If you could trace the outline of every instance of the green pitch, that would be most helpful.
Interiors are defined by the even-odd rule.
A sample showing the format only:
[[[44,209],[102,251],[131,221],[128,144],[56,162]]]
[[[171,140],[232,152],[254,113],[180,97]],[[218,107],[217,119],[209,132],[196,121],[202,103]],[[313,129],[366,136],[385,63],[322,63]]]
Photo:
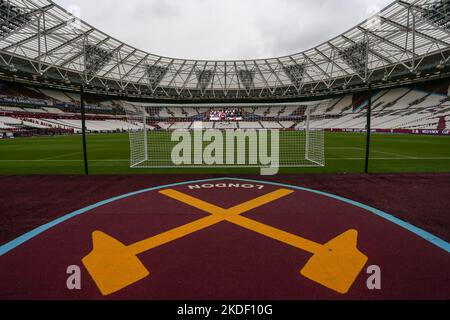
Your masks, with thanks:
[[[0,140],[0,174],[6,175],[13,174],[83,174],[82,146],[80,136],[58,136],[54,137],[22,138],[7,140]],[[370,171],[374,173],[413,172],[450,172],[450,136],[424,136],[373,134],[372,139],[372,146],[370,166]],[[222,174],[259,173],[258,169],[157,169],[129,169],[129,142],[127,134],[99,134],[88,136],[88,153],[90,172],[94,174],[138,174],[161,173],[212,173]],[[282,168],[280,173],[354,173],[363,172],[364,168],[365,146],[365,135],[352,133],[325,133],[326,166],[322,168]]]

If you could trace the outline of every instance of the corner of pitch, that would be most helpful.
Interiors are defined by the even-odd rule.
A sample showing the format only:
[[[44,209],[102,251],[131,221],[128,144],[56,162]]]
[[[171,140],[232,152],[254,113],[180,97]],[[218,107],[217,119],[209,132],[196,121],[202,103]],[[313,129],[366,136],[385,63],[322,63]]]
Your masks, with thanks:
[[[211,129],[203,129],[201,123],[194,123],[194,131],[182,129],[175,130],[172,134],[171,141],[178,143],[172,148],[171,159],[172,163],[177,166],[198,166],[202,165],[213,166],[246,167],[261,167],[260,171],[261,175],[275,175],[279,172],[280,162],[280,153],[279,130],[275,129],[270,130],[254,129],[229,129],[225,130]]]

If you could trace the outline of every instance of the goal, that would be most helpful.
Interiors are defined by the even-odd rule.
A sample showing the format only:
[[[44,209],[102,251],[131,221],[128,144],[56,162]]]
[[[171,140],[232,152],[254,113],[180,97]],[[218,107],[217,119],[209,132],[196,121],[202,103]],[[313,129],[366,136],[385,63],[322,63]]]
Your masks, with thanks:
[[[324,131],[321,124],[326,120],[323,115],[330,104],[326,101],[306,104],[222,104],[200,105],[152,104],[122,102],[127,115],[130,143],[130,167],[135,168],[155,168],[242,167],[317,167],[325,165],[324,146]]]

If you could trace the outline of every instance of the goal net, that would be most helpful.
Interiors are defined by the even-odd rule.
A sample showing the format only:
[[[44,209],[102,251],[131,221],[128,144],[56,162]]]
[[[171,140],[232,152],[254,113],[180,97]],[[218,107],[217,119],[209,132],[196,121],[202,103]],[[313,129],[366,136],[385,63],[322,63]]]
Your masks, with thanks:
[[[183,167],[187,168],[210,167],[268,167],[272,166],[285,167],[316,167],[325,165],[324,148],[324,131],[321,124],[327,121],[323,116],[330,105],[327,101],[306,104],[233,104],[187,105],[149,104],[123,102],[128,121],[130,144],[130,164],[132,168],[170,168]]]

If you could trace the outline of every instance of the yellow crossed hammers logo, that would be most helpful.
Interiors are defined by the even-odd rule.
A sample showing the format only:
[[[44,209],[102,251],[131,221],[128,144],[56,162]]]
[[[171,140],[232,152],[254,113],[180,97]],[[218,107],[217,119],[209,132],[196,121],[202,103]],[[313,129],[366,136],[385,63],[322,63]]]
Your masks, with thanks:
[[[307,278],[340,293],[346,293],[350,288],[366,263],[368,258],[357,249],[357,230],[350,230],[323,245],[317,243],[244,217],[240,215],[291,194],[292,190],[280,189],[228,209],[225,209],[172,189],[160,190],[161,194],[206,212],[212,215],[127,246],[100,231],[94,231],[93,236],[93,250],[82,261],[103,295],[108,295],[118,291],[148,276],[149,272],[136,255],[140,254],[221,222],[226,221],[313,254],[300,273]]]

